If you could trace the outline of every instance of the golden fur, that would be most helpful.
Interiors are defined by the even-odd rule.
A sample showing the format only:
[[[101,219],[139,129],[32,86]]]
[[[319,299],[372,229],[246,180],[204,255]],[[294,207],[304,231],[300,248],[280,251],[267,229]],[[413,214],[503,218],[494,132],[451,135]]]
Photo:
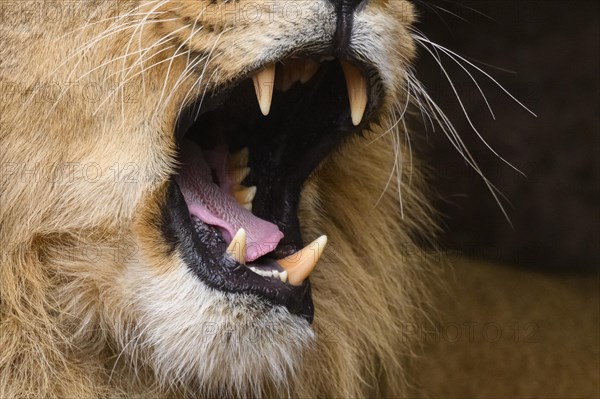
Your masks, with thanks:
[[[405,332],[415,338],[423,349],[410,364],[409,379],[414,390],[408,397],[449,398],[600,398],[600,298],[598,275],[587,275],[542,273],[504,264],[493,264],[459,257],[451,260],[452,267],[445,267],[438,276],[446,282],[444,288],[432,292],[433,306],[440,313],[429,323],[405,326]]]
[[[389,178],[397,158],[406,151],[395,131],[385,135],[395,106],[403,99],[404,72],[415,50],[407,30],[413,20],[412,7],[405,1],[371,0],[355,19],[355,33],[361,54],[380,70],[385,90],[382,126],[332,155],[307,183],[302,196],[300,218],[306,238],[328,233],[331,244],[312,278],[316,317],[312,327],[284,311],[262,307],[255,298],[233,298],[210,290],[186,271],[177,251],[170,257],[155,222],[168,179],[175,170],[174,126],[179,110],[192,99],[307,43],[329,40],[335,27],[335,17],[327,1],[293,1],[303,18],[277,17],[287,2],[250,1],[222,2],[176,0],[70,3],[69,10],[43,3],[29,17],[17,2],[0,24],[1,144],[0,220],[2,251],[0,274],[0,397],[62,398],[205,396],[327,397],[400,396],[406,391],[403,357],[411,353],[411,344],[399,333],[401,323],[414,321],[425,295],[421,279],[428,257],[413,246],[413,234],[431,231],[428,207],[420,191],[418,171],[404,167],[400,177],[404,218],[400,214],[396,177]],[[259,21],[229,11],[259,6],[263,14]],[[206,54],[194,70],[187,68],[197,54]],[[244,339],[249,336],[259,337],[251,344]]]

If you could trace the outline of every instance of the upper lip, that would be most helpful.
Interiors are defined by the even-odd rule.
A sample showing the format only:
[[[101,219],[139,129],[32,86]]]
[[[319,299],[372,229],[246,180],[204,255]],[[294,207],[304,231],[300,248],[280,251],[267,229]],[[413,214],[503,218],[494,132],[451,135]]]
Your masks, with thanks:
[[[355,60],[337,60],[322,54],[309,54],[303,58],[313,61],[323,61],[327,64],[315,79],[317,82],[306,85],[312,96],[310,101],[301,97],[299,87],[288,94],[277,94],[284,104],[277,104],[277,98],[273,99],[274,119],[284,121],[279,125],[257,113],[252,115],[262,127],[257,129],[267,136],[254,142],[251,130],[243,137],[236,131],[233,137],[227,137],[231,149],[246,143],[254,157],[251,162],[252,173],[246,179],[249,185],[260,186],[254,202],[254,213],[259,217],[277,224],[285,237],[269,259],[262,260],[283,272],[280,265],[273,262],[302,248],[302,240],[295,211],[303,182],[325,156],[348,135],[365,130],[372,121],[381,101],[380,80],[375,68],[366,63]],[[310,283],[307,279],[298,285],[285,284],[277,280],[266,279],[243,265],[244,257],[227,255],[228,242],[209,228],[190,234],[195,228],[204,229],[190,220],[185,201],[173,181],[168,205],[162,223],[171,227],[163,228],[173,240],[178,242],[185,261],[205,284],[226,292],[246,292],[256,294],[276,304],[283,305],[292,313],[298,314],[311,322],[313,315]],[[263,115],[272,111],[260,101],[261,91],[260,84],[264,83],[265,73],[274,75],[275,62],[264,62],[242,72],[234,82],[203,100],[199,113],[186,113],[180,120],[177,136],[181,138],[194,123],[202,123],[203,115],[227,103],[236,89],[238,97],[258,96]],[[296,125],[279,114],[285,113],[293,116],[303,112],[305,118],[314,118],[316,110],[332,115],[320,115],[312,121],[298,120]],[[300,52],[278,62],[289,60],[302,60]],[[348,101],[352,94],[359,97],[352,100],[355,110],[351,113]],[[299,152],[302,156],[302,166],[293,163]],[[266,149],[261,143],[265,141],[276,142]],[[254,89],[246,83],[251,77],[254,81]],[[342,83],[340,69],[344,72],[346,84]],[[271,161],[276,152],[279,160]],[[307,132],[298,132],[305,126]],[[234,108],[229,114],[235,115],[235,103]],[[322,101],[321,107],[314,100]],[[293,105],[294,109],[285,109]]]

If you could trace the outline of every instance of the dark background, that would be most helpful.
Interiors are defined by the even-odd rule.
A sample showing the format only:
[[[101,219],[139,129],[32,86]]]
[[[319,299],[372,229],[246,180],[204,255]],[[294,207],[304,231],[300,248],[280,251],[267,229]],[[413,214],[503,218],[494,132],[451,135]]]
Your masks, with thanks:
[[[513,226],[509,224],[480,177],[465,163],[440,130],[429,130],[419,141],[425,143],[420,150],[431,169],[430,178],[438,195],[436,206],[441,212],[445,232],[442,237],[445,246],[472,256],[535,269],[582,273],[597,271],[600,254],[599,166],[600,144],[599,101],[600,1],[521,1],[470,1],[424,0],[416,3],[421,14],[418,28],[432,40],[460,54],[493,76],[539,117],[534,118],[482,75],[469,68],[486,94],[497,118],[493,120],[475,86],[467,75],[446,57],[444,62],[476,127],[498,153],[526,174],[526,178],[513,170],[488,150],[469,127],[445,78],[430,55],[420,49],[417,67],[418,76],[438,104],[444,109],[486,175],[511,202],[505,204]]]

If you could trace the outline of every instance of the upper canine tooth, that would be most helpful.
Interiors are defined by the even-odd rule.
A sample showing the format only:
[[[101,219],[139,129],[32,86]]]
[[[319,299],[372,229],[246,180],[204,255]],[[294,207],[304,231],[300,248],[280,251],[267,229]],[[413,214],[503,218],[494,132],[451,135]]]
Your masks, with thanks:
[[[257,191],[257,186],[248,187],[238,186],[238,188],[234,191],[233,195],[238,203],[244,205],[252,202],[253,201]]]
[[[302,283],[314,269],[319,260],[322,255],[327,243],[327,236],[322,236],[295,254],[283,259],[276,261],[287,273],[287,281],[291,284],[297,286],[302,284]]]
[[[276,65],[272,64],[267,66],[255,74],[253,77],[254,86],[261,111],[264,116],[269,115],[271,107],[275,81]]]
[[[353,65],[345,61],[341,61],[342,66],[346,80],[350,104],[352,121],[355,126],[358,126],[362,121],[366,108],[368,98],[367,89],[367,81],[360,71]]]
[[[304,64],[304,66],[302,74],[300,80],[301,83],[304,84],[311,80],[317,72],[319,69],[319,64],[311,60],[307,60]]]
[[[226,251],[234,260],[241,264],[246,264],[247,238],[246,231],[242,228],[237,232],[232,241],[228,247]]]

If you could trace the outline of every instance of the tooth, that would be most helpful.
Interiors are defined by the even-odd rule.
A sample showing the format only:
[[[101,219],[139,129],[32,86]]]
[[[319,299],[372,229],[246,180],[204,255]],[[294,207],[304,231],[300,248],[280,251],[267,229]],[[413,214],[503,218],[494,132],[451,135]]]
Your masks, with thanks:
[[[358,126],[362,121],[366,108],[368,98],[367,91],[367,84],[366,80],[360,71],[355,67],[349,63],[344,61],[340,61],[342,66],[346,80],[350,104],[352,121],[355,126]]]
[[[257,187],[255,186],[250,187],[238,186],[238,188],[234,191],[233,195],[239,204],[244,205],[252,202],[253,201],[257,191]]]
[[[248,164],[249,158],[249,149],[246,147],[234,154],[229,155],[227,162],[229,169],[245,168]]]
[[[322,236],[297,253],[286,258],[282,259],[276,262],[287,272],[287,278],[290,284],[298,286],[305,280],[314,269],[325,248],[327,241],[327,236]]]
[[[232,183],[238,185],[248,176],[251,170],[251,169],[246,167],[246,168],[233,169],[229,171],[229,176]]]
[[[246,232],[242,227],[236,234],[233,239],[226,251],[234,260],[241,264],[246,264],[247,236]]]
[[[259,269],[252,267],[249,268],[255,273],[263,277],[269,278],[273,278],[276,271],[264,270]]]
[[[287,63],[283,65],[282,64],[280,78],[277,84],[278,89],[285,92],[293,85],[291,82],[291,70],[290,65],[291,64]]]
[[[319,68],[319,64],[311,60],[307,60],[304,64],[304,66],[302,74],[300,80],[301,83],[304,84],[311,80],[317,72]]]
[[[261,111],[264,116],[267,116],[270,112],[272,101],[275,79],[276,67],[274,63],[257,72],[253,77],[254,86]]]
[[[282,77],[281,87],[281,91],[286,92],[293,86],[295,82],[291,76],[291,71],[287,68],[285,68]]]
[[[282,73],[281,90],[285,92],[289,90],[300,78],[304,68],[299,61],[295,60],[289,60],[283,65],[282,69]]]
[[[253,207],[252,203],[249,203],[242,205],[244,208],[251,212],[252,212],[253,208]]]
[[[279,277],[282,282],[285,283],[287,282],[288,276],[288,272],[286,271],[279,273]]]

